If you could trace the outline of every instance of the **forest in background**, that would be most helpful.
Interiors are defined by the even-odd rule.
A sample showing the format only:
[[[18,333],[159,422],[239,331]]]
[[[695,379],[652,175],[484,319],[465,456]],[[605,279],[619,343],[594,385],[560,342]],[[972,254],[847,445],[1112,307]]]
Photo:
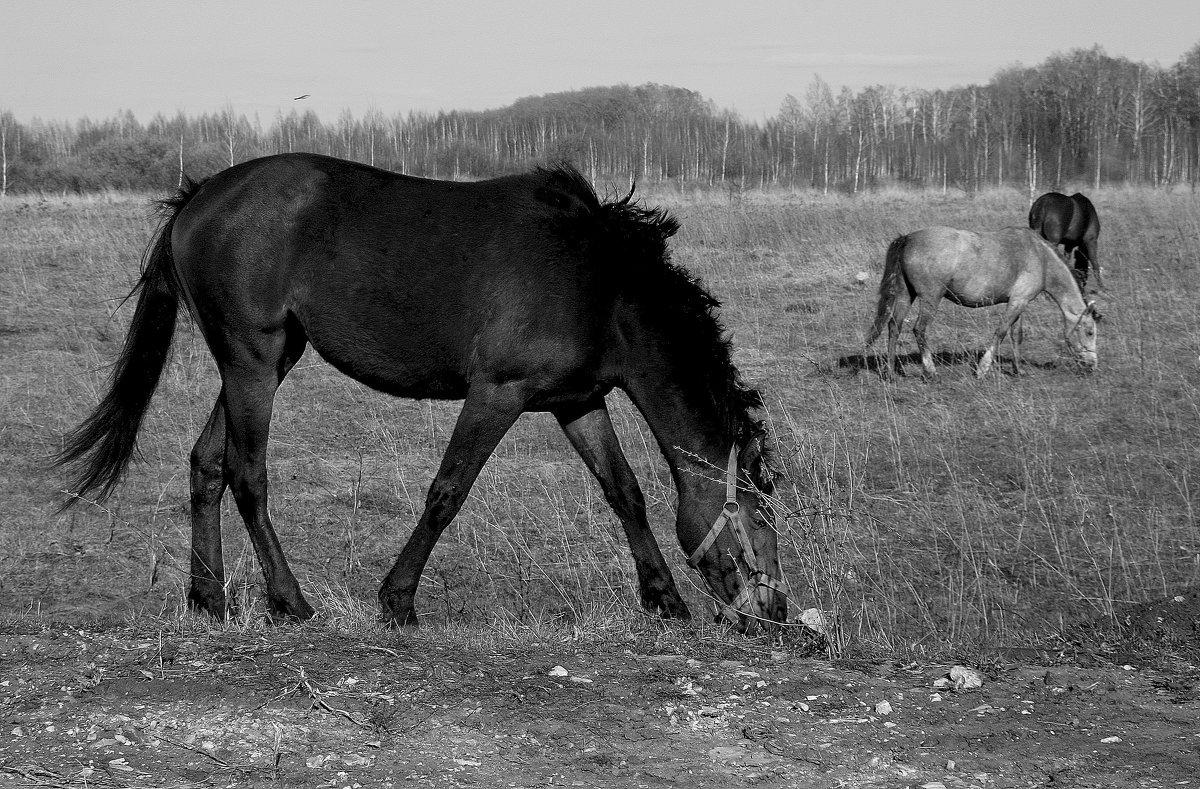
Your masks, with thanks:
[[[1065,184],[1195,185],[1200,178],[1200,47],[1199,43],[1169,67],[1110,56],[1099,46],[1054,55],[1038,65],[1003,68],[985,85],[930,90],[881,85],[837,92],[816,76],[799,97],[787,94],[776,117],[752,123],[685,88],[654,84],[601,87],[523,98],[504,108],[482,111],[343,114],[329,123],[310,111],[279,114],[267,125],[229,110],[195,117],[157,115],[144,125],[128,110],[104,120],[18,122],[10,109],[0,108],[0,195],[94,192],[108,189],[161,191],[178,185],[184,172],[196,179],[257,156],[304,150],[355,160],[390,170],[434,178],[472,179],[525,170],[536,164],[568,159],[594,180],[674,181],[732,189],[774,187],[853,192],[885,186],[974,190],[990,186],[1055,187]]]

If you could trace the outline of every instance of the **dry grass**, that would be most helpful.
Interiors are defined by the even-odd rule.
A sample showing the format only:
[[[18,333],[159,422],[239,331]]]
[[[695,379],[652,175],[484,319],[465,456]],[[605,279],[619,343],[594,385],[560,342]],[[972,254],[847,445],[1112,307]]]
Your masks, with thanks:
[[[1065,362],[1056,310],[1043,299],[1028,314],[1026,355],[1031,372],[1019,379],[995,372],[977,383],[965,359],[942,364],[938,380],[882,382],[857,364],[886,245],[895,235],[935,223],[983,230],[1023,222],[1027,199],[1016,192],[957,195],[894,193],[858,197],[752,193],[651,196],[684,220],[675,253],[722,298],[743,373],[766,394],[780,459],[791,483],[779,491],[787,568],[799,607],[818,606],[835,616],[835,652],[858,645],[897,652],[1031,641],[1056,628],[1200,582],[1200,537],[1193,512],[1199,384],[1196,309],[1200,280],[1200,206],[1192,194],[1113,190],[1093,195],[1104,223],[1105,298],[1098,374],[1084,377]],[[136,277],[136,261],[153,227],[145,201],[109,196],[101,199],[32,203],[0,201],[0,487],[0,607],[66,619],[141,612],[177,617],[186,564],[186,456],[216,396],[215,370],[199,337],[185,327],[141,438],[145,458],[105,508],[85,505],[57,518],[48,503],[58,483],[41,469],[61,435],[96,403],[130,313],[115,308]],[[417,603],[432,626],[465,633],[575,631],[644,626],[624,537],[598,491],[551,419],[526,415],[501,445],[431,560]],[[338,628],[371,628],[376,588],[411,529],[457,412],[457,404],[398,401],[368,391],[308,355],[288,379],[277,398],[270,461],[272,512],[300,582]],[[673,488],[641,420],[620,396],[614,414],[625,447],[644,484],[656,532],[695,611],[704,610],[697,581],[673,546]],[[930,333],[936,349],[970,358],[990,331],[990,312],[945,306]],[[232,585],[252,611],[259,573],[235,512],[226,506],[226,555]],[[854,282],[859,270],[871,273],[866,287]]]

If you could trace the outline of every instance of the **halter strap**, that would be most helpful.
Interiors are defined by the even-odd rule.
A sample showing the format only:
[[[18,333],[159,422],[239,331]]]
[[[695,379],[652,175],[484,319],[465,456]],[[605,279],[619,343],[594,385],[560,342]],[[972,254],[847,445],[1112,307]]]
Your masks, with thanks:
[[[737,498],[738,458],[736,443],[730,451],[727,467],[725,504],[705,537],[688,558],[688,564],[699,572],[699,563],[712,548],[722,532],[728,526],[739,546],[743,558],[751,570],[749,578],[743,579],[743,588],[731,603],[717,606],[718,613],[736,621],[738,614],[745,614],[754,595],[761,586],[782,594],[786,594],[781,582],[759,566],[757,557],[743,523]]]
[[[735,522],[735,533],[744,552],[749,547],[748,563],[753,566],[758,563],[753,559],[753,550],[740,524],[740,519],[736,518],[741,510],[736,498],[737,482],[737,454],[736,445],[731,449],[727,466],[726,491],[726,499],[723,508],[707,534],[690,556],[688,561],[689,565],[698,570],[698,562],[713,546],[726,525]]]

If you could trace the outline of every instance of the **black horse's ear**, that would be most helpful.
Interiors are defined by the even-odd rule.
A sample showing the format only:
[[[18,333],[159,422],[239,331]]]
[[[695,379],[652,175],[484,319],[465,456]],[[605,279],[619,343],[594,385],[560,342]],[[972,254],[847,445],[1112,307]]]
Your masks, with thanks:
[[[1086,314],[1090,313],[1094,321],[1100,321],[1103,319],[1103,315],[1096,305],[1096,301],[1092,300],[1087,302],[1085,313]]]

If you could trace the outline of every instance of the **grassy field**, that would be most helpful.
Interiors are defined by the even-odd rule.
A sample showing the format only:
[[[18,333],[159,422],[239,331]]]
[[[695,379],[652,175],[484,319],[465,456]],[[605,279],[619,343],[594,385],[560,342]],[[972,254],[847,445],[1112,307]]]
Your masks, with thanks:
[[[970,365],[992,329],[996,311],[944,306],[930,336],[941,361],[938,378],[927,382],[915,373],[887,384],[862,365],[861,351],[887,244],[896,235],[936,223],[981,230],[1023,223],[1028,201],[1016,192],[834,196],[660,192],[647,200],[670,207],[684,222],[673,253],[719,296],[746,380],[763,390],[787,482],[781,487],[786,570],[793,588],[793,611],[818,606],[837,620],[836,651],[860,645],[895,653],[1033,641],[1052,631],[1200,583],[1200,535],[1194,510],[1200,411],[1200,201],[1191,193],[1108,190],[1091,195],[1101,215],[1104,275],[1098,373],[1082,375],[1066,356],[1057,309],[1043,296],[1026,313],[1026,375],[1012,378],[1005,366],[976,382]],[[143,459],[105,506],[84,504],[59,517],[50,503],[61,483],[43,467],[64,432],[89,412],[103,391],[132,309],[119,303],[136,279],[139,256],[153,229],[146,197],[111,196],[92,199],[0,202],[0,610],[68,620],[180,609],[187,562],[187,454],[217,394],[216,371],[199,336],[186,325],[142,433]],[[364,617],[374,610],[376,589],[412,528],[457,413],[457,403],[397,401],[372,392],[335,372],[310,352],[286,381],[277,399],[269,465],[275,524],[304,589],[325,611]],[[491,458],[463,511],[434,553],[418,596],[418,610],[430,621],[462,625],[639,619],[632,566],[619,526],[551,417],[527,414]],[[644,425],[622,397],[613,395],[622,441],[644,485],[657,535],[695,612],[704,610],[698,578],[687,569],[672,534],[674,489]],[[226,561],[236,593],[254,599],[260,571],[227,495]]]

